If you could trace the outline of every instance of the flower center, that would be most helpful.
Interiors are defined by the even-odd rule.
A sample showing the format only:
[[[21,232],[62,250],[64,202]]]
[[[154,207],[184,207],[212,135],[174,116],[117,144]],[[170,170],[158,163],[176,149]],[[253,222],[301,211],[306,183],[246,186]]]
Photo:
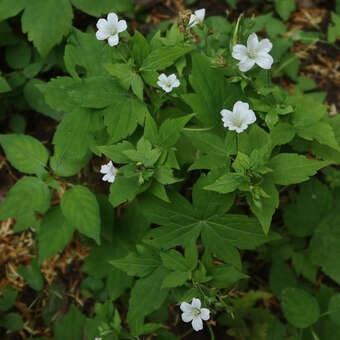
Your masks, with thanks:
[[[172,85],[170,81],[168,81],[165,83],[166,87],[170,87],[168,88],[172,87]]]
[[[111,35],[116,35],[117,33],[117,27],[116,26],[112,26],[110,30]]]
[[[257,53],[255,49],[251,50],[248,50],[247,56],[252,59],[254,59],[255,58]]]
[[[233,121],[233,125],[239,128],[241,128],[242,122],[242,121],[238,119],[234,119]]]
[[[194,317],[195,315],[196,317],[200,315],[201,313],[200,309],[195,308],[192,313]]]

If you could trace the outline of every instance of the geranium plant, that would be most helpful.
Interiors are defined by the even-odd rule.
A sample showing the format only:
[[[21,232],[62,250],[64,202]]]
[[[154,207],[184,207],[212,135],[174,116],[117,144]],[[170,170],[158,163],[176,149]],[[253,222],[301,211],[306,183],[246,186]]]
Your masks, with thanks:
[[[339,328],[339,296],[330,288],[323,285],[318,292],[314,291],[318,269],[340,284],[340,273],[335,267],[340,239],[336,226],[338,212],[327,215],[339,195],[315,177],[319,170],[340,163],[339,118],[329,118],[327,108],[316,95],[306,94],[297,85],[291,92],[272,81],[272,75],[279,76],[286,72],[285,57],[289,47],[282,47],[287,38],[264,30],[263,18],[241,18],[233,24],[224,17],[212,17],[202,8],[189,14],[183,14],[164,31],[158,30],[145,37],[114,12],[108,13],[85,32],[72,28],[64,50],[65,74],[33,84],[49,110],[56,113],[59,121],[49,150],[39,139],[22,133],[0,134],[0,143],[11,166],[24,174],[10,190],[0,209],[0,219],[16,218],[15,232],[33,228],[36,236],[36,253],[30,269],[24,268],[21,275],[39,291],[44,284],[39,268],[46,259],[63,250],[73,236],[80,238],[91,250],[81,270],[89,276],[82,284],[82,295],[96,299],[95,307],[86,316],[74,305],[54,323],[55,339],[71,339],[69,324],[75,329],[72,339],[142,339],[145,334],[159,339],[177,339],[165,326],[173,316],[169,317],[168,305],[173,306],[172,311],[192,333],[207,328],[212,339],[217,328],[223,328],[236,339],[324,339],[326,325]],[[51,48],[35,37],[33,29],[29,35],[43,56]],[[3,302],[13,300],[12,290],[4,290],[0,306],[0,314],[8,311]],[[73,0],[89,13],[99,16],[94,6]],[[29,29],[28,17],[32,4],[24,8],[23,26]],[[269,284],[264,283],[258,273],[269,267]],[[32,274],[42,279],[38,285],[31,280]],[[281,303],[280,313],[269,306]],[[4,326],[6,316],[0,316],[0,325]]]

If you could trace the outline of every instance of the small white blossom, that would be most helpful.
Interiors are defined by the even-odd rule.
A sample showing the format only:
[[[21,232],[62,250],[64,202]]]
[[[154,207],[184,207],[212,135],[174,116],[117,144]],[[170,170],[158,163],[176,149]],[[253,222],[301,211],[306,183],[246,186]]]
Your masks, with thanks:
[[[237,101],[233,107],[233,111],[228,110],[224,109],[220,112],[222,116],[222,120],[224,124],[224,127],[226,127],[230,130],[234,130],[238,133],[240,133],[247,129],[248,125],[254,123],[256,120],[255,112],[249,109],[249,104],[241,101]]]
[[[196,298],[193,298],[192,303],[190,304],[186,302],[182,302],[180,306],[180,308],[183,312],[181,316],[183,321],[186,322],[192,322],[192,326],[195,331],[199,331],[203,329],[203,324],[202,320],[209,320],[210,316],[210,312],[209,309],[205,308],[201,308],[201,303],[200,299]]]
[[[233,47],[232,56],[236,59],[240,61],[238,64],[240,71],[245,72],[249,71],[256,63],[259,66],[264,69],[270,69],[273,63],[273,58],[269,53],[272,48],[272,44],[268,39],[264,39],[260,41],[255,33],[252,33],[248,38],[247,42],[247,46],[237,44]]]
[[[193,27],[197,25],[198,24],[202,23],[205,17],[205,12],[207,11],[203,8],[198,10],[197,10],[193,13],[195,14],[191,14],[188,25],[190,26],[188,27]]]
[[[111,183],[113,183],[115,180],[116,174],[117,176],[118,169],[114,167],[114,166],[111,160],[110,162],[106,164],[101,166],[100,173],[105,174],[102,179],[103,181],[107,181]]]
[[[107,39],[110,46],[116,46],[119,42],[119,38],[118,34],[126,30],[127,29],[127,25],[125,20],[118,20],[118,16],[114,13],[109,13],[107,17],[107,20],[103,19],[99,19],[96,25],[98,29],[97,33],[96,31],[96,36],[98,40],[105,40]]]
[[[175,74],[170,74],[172,75],[167,76],[163,73],[158,77],[158,81],[157,84],[166,92],[171,92],[173,88],[179,87],[180,85],[180,83]]]

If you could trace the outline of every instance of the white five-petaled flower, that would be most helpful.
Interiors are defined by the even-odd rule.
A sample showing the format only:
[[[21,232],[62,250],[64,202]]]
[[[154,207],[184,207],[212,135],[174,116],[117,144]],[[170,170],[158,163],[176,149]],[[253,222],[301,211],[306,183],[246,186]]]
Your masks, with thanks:
[[[98,20],[97,25],[98,31],[96,32],[96,36],[98,40],[105,40],[107,39],[110,46],[116,46],[119,42],[119,38],[118,34],[126,30],[127,29],[127,25],[125,20],[118,20],[118,16],[114,13],[109,13],[107,17],[107,20],[103,19],[102,18]]]
[[[209,320],[210,316],[210,312],[209,309],[205,308],[201,308],[201,303],[200,299],[196,298],[193,298],[192,303],[190,304],[186,302],[182,302],[180,306],[180,308],[183,312],[181,316],[183,321],[186,322],[192,322],[192,326],[195,331],[199,331],[203,329],[203,324],[202,320]]]
[[[175,74],[170,74],[172,75],[167,76],[163,73],[158,77],[158,81],[157,84],[166,92],[171,92],[173,88],[179,87],[180,86],[180,82],[177,78]]]
[[[111,183],[113,183],[115,180],[116,174],[117,176],[118,169],[114,167],[114,166],[111,160],[110,162],[106,164],[101,166],[100,173],[105,174],[102,179],[103,181],[107,181]]]
[[[206,10],[203,8],[198,10],[197,10],[193,13],[195,14],[191,14],[188,25],[190,26],[188,27],[193,27],[202,22],[203,22],[204,18],[205,18],[205,14]]]
[[[256,121],[256,117],[254,111],[249,109],[249,104],[241,101],[237,101],[233,107],[233,111],[228,110],[224,109],[220,112],[222,116],[222,120],[224,124],[224,127],[226,127],[230,130],[240,133],[247,129],[248,125],[253,123]]]
[[[270,69],[272,65],[273,61],[272,57],[269,53],[272,48],[272,44],[268,39],[264,39],[260,41],[255,33],[252,33],[248,38],[247,42],[247,46],[237,44],[233,47],[232,56],[236,59],[240,61],[238,64],[240,71],[246,72],[252,68],[256,64],[264,69]]]

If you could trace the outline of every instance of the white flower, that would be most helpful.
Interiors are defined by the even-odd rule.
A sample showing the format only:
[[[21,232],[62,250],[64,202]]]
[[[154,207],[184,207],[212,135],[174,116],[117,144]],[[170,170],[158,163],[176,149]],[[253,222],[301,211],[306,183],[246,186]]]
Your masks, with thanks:
[[[108,39],[108,42],[110,46],[114,46],[118,44],[119,42],[119,38],[118,34],[126,30],[127,29],[127,25],[125,20],[119,20],[118,22],[118,16],[114,13],[109,13],[107,17],[107,20],[103,19],[99,19],[96,26],[97,26],[98,30],[96,33],[96,36],[98,40],[104,40]]]
[[[240,133],[247,129],[248,125],[254,123],[256,120],[255,112],[249,109],[249,104],[241,101],[237,101],[233,107],[233,111],[228,110],[224,109],[220,112],[222,116],[222,120],[224,124],[224,127],[226,127],[230,130],[234,130],[238,133]]]
[[[260,41],[255,33],[253,33],[248,37],[247,46],[237,44],[233,47],[232,56],[236,59],[241,61],[237,64],[241,72],[246,72],[252,68],[256,64],[264,69],[270,69],[272,65],[273,61],[272,56],[268,54],[272,47],[272,43],[268,39],[264,39]]]
[[[192,322],[192,326],[195,331],[199,331],[203,329],[203,324],[202,320],[209,320],[210,316],[210,312],[209,309],[205,308],[201,308],[201,303],[200,299],[196,298],[193,298],[192,303],[190,304],[186,302],[182,302],[180,306],[180,308],[183,312],[181,316],[183,321],[186,322]]]
[[[206,10],[203,8],[198,10],[197,10],[193,13],[195,14],[191,14],[188,25],[190,26],[188,27],[193,27],[202,22],[203,22],[204,18],[205,18],[205,14]]]
[[[167,92],[171,92],[173,88],[179,87],[180,85],[180,83],[175,74],[172,74],[167,77],[163,72],[158,78],[158,82],[157,83],[163,90]]]
[[[105,165],[103,165],[101,166],[100,173],[105,174],[102,179],[103,181],[107,181],[111,183],[113,183],[115,180],[116,174],[117,176],[118,169],[114,167],[114,166],[111,160],[110,162]]]

